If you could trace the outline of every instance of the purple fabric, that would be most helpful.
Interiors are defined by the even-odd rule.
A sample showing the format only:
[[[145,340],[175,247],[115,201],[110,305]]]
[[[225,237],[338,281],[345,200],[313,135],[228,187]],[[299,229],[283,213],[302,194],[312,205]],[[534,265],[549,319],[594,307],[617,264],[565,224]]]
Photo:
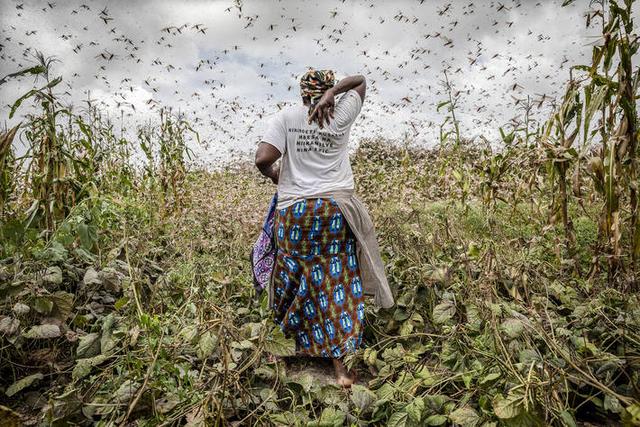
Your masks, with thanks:
[[[274,223],[277,200],[277,193],[275,193],[271,201],[268,212],[265,218],[262,229],[256,241],[253,246],[250,256],[252,266],[253,282],[258,297],[269,285],[275,262],[276,252],[276,248],[274,234]]]

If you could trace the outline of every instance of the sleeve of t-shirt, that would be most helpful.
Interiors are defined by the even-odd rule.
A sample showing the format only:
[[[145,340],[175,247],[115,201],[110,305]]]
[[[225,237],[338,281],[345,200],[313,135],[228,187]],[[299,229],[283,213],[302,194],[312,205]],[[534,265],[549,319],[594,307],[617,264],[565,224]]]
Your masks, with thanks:
[[[262,136],[261,141],[266,142],[274,146],[279,150],[281,154],[284,154],[286,147],[286,129],[283,112],[281,111],[274,114],[268,119],[266,129]]]
[[[343,94],[338,101],[334,110],[334,118],[337,128],[345,128],[351,125],[357,117],[362,107],[362,100],[358,92],[352,89]]]

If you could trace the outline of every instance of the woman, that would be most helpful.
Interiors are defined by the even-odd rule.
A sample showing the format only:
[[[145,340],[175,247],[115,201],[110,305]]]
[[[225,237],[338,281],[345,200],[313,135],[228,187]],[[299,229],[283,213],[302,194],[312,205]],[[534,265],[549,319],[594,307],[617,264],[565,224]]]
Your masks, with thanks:
[[[384,307],[393,306],[393,299],[385,276],[373,225],[365,207],[354,194],[354,181],[348,154],[348,140],[351,127],[360,112],[365,97],[366,81],[362,75],[348,76],[336,84],[332,70],[309,70],[300,79],[302,104],[284,109],[273,117],[257,149],[255,162],[258,169],[278,186],[274,225],[276,245],[276,259],[269,288],[269,305],[274,311],[274,319],[288,336],[295,337],[297,354],[332,358],[338,383],[349,388],[356,377],[343,366],[342,357],[360,346],[363,331],[365,295],[375,295],[375,302]],[[282,160],[280,169],[273,166],[281,156]],[[334,97],[343,94],[336,104]]]

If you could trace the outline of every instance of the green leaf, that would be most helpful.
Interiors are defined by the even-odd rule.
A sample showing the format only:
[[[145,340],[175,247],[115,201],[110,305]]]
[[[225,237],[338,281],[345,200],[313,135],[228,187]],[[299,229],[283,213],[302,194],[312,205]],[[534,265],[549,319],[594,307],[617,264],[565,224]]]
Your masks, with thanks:
[[[37,258],[47,262],[58,263],[67,260],[68,256],[68,252],[62,244],[58,242],[53,241],[50,246],[41,252],[35,254]]]
[[[425,403],[431,412],[439,413],[443,413],[445,405],[452,400],[448,396],[439,394],[440,395],[428,395],[424,396]]]
[[[400,411],[393,414],[387,421],[386,427],[406,427],[414,425],[410,419],[408,413],[404,411]]]
[[[640,403],[634,403],[626,408],[621,417],[626,421],[627,421],[628,425],[640,425]]]
[[[462,378],[464,384],[467,389],[469,388],[474,377],[474,371],[469,371],[464,373],[463,373],[461,378]]]
[[[92,233],[89,226],[84,223],[78,224],[78,233],[80,238],[81,244],[83,248],[89,251],[92,249],[95,239],[95,233]]]
[[[479,417],[475,410],[468,406],[464,406],[455,410],[449,414],[449,418],[453,423],[458,424],[464,427],[472,427],[476,425],[479,421]]]
[[[62,81],[62,77],[58,77],[46,85],[39,89],[33,89],[29,91],[25,94],[16,100],[12,106],[11,106],[9,115],[9,119],[13,118],[14,113],[20,106],[23,101],[34,95],[39,92],[43,91],[45,89],[53,87]]]
[[[440,108],[441,108],[449,104],[451,102],[447,101],[443,101],[439,103],[438,103],[436,107],[436,112],[438,112]]]
[[[140,387],[140,384],[134,381],[127,379],[120,386],[115,392],[112,397],[117,403],[128,403],[133,397],[136,393]]]
[[[439,324],[444,324],[452,318],[455,313],[455,305],[450,301],[443,301],[443,302],[435,306],[432,313],[432,318],[434,323]]]
[[[604,398],[604,409],[608,411],[610,411],[614,413],[618,413],[622,412],[622,407],[618,399],[614,396],[612,396],[608,394],[606,394]]]
[[[351,391],[350,398],[353,403],[360,411],[362,413],[366,412],[367,410],[372,404],[376,399],[375,393],[368,389],[368,388],[358,384],[353,384],[351,387]]]
[[[376,396],[377,394],[379,400],[386,400],[392,398],[395,392],[394,386],[388,383],[384,383],[381,387],[376,390]]]
[[[63,276],[61,268],[57,266],[52,266],[47,269],[43,277],[43,282],[51,284],[61,284],[63,280]]]
[[[425,365],[415,372],[415,377],[421,380],[421,386],[428,386],[434,385],[438,379]]]
[[[519,337],[523,333],[524,329],[524,325],[522,321],[518,319],[514,318],[508,318],[501,323],[500,328],[508,337],[513,339]]]
[[[524,349],[520,351],[518,358],[520,363],[522,363],[526,365],[530,365],[533,362],[539,362],[540,358],[538,354],[535,350],[529,349]]]
[[[46,72],[46,68],[40,64],[36,66],[32,67],[15,72],[9,74],[1,79],[0,80],[0,85],[4,84],[9,78],[17,77],[28,74],[36,75]]]
[[[106,354],[110,353],[115,347],[118,341],[113,335],[112,331],[115,321],[113,314],[110,314],[104,318],[101,329],[102,332],[101,337],[101,353]]]
[[[271,413],[269,415],[269,419],[278,426],[293,426],[299,423],[299,419],[297,415],[289,411],[283,411],[285,412]],[[204,423],[201,425],[204,426]]]
[[[400,336],[410,336],[413,331],[414,327],[413,323],[409,320],[404,322],[403,323],[400,329]]]
[[[86,264],[90,264],[95,263],[96,259],[95,255],[94,255],[83,248],[82,247],[78,247],[74,249],[74,254]]]
[[[78,346],[76,350],[76,354],[78,358],[87,358],[95,356],[100,353],[100,334],[96,333],[91,333],[86,335],[79,338]]]
[[[90,358],[81,359],[77,360],[76,365],[72,372],[72,380],[76,381],[83,378],[89,374],[94,367],[99,365],[108,359],[107,355],[102,354],[97,356]]]
[[[295,355],[295,351],[296,349],[294,340],[286,338],[283,333],[279,328],[275,328],[272,334],[266,337],[264,344],[265,350],[273,355],[282,357],[287,356],[291,356]]]
[[[346,414],[340,410],[330,407],[324,409],[321,415],[319,420],[315,420],[308,423],[308,427],[343,427],[346,419]]]
[[[40,325],[34,326],[26,333],[22,336],[29,339],[44,339],[55,338],[61,336],[61,331],[58,325],[50,324]]]
[[[408,394],[413,395],[415,391],[421,383],[421,379],[416,379],[409,371],[404,371],[399,374],[397,379],[394,384],[395,389],[404,393]]]
[[[308,373],[302,373],[302,374],[293,378],[289,380],[290,383],[294,383],[300,385],[302,389],[305,393],[309,393],[312,389],[315,383],[314,377]]]
[[[406,406],[405,405],[404,411],[408,414],[410,419],[415,423],[419,423],[421,419],[425,408],[425,404],[423,398],[413,398],[415,399]]]
[[[181,342],[191,344],[195,344],[195,339],[198,335],[197,326],[193,324],[190,324],[182,329],[178,334]]]
[[[121,298],[120,298],[115,302],[114,307],[117,311],[119,311],[127,305],[129,301],[129,297],[125,296]]]
[[[51,311],[53,309],[53,305],[54,305],[53,301],[48,298],[43,296],[44,297],[37,297],[34,302],[34,308],[38,313],[48,315]]]
[[[432,415],[426,418],[425,420],[425,424],[429,426],[439,426],[444,424],[448,421],[448,417],[445,415],[435,414],[437,415]]]
[[[276,376],[276,371],[272,368],[267,365],[261,365],[253,371],[253,374],[263,379],[270,380],[274,379]]]
[[[207,358],[212,355],[217,345],[218,341],[217,337],[207,330],[200,338],[198,344],[197,355],[199,359],[203,360]]]
[[[474,259],[478,257],[480,253],[480,247],[477,243],[473,242],[469,242],[467,251],[467,255],[471,258],[475,258]]]
[[[508,427],[545,427],[549,424],[542,420],[538,415],[524,411],[517,416],[503,421],[503,424]]]
[[[499,372],[493,372],[488,374],[480,380],[479,384],[483,385],[484,384],[492,381],[497,379],[501,377],[501,373]]]
[[[40,373],[36,373],[23,378],[9,386],[6,390],[5,394],[9,397],[12,396],[42,379],[43,379],[44,375]]]
[[[405,307],[399,306],[395,309],[393,318],[397,321],[403,321],[409,318],[410,317],[410,313]]]
[[[573,416],[568,410],[565,410],[560,413],[560,418],[565,426],[570,427],[577,427],[577,425]]]
[[[492,403],[493,409],[495,414],[498,418],[507,419],[513,418],[519,415],[523,412],[523,406],[522,404],[523,398],[521,395],[513,394],[509,394],[506,398],[499,394],[494,397]]]
[[[64,322],[68,317],[71,313],[73,309],[73,304],[74,298],[73,294],[67,292],[61,291],[56,291],[51,297],[53,304],[53,309],[51,312],[52,316],[59,320]]]
[[[371,348],[366,348],[364,353],[364,357],[363,357],[366,364],[370,366],[376,366],[378,351]]]

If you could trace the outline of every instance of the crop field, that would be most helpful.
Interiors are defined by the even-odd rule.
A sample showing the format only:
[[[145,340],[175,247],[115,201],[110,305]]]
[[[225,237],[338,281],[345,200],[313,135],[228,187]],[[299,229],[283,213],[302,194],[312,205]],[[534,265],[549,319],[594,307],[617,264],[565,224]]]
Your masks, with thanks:
[[[561,98],[545,121],[530,126],[525,107],[520,127],[499,128],[500,142],[467,138],[458,126],[457,94],[449,86],[438,110],[442,115],[438,141],[431,147],[414,144],[410,135],[398,141],[374,136],[361,138],[351,157],[357,192],[371,213],[396,305],[388,310],[367,304],[363,346],[344,361],[359,374],[351,390],[334,385],[330,362],[292,357],[295,347],[271,319],[265,294],[257,296],[253,286],[249,255],[275,188],[248,160],[231,161],[213,170],[192,164],[189,140],[199,139],[200,126],[167,107],[158,107],[152,120],[128,136],[117,131],[116,122],[90,101],[81,111],[68,108],[59,63],[40,52],[31,66],[5,73],[0,85],[15,79],[39,78],[19,99],[6,100],[11,118],[31,107],[18,124],[0,130],[0,425],[197,426],[281,425],[286,426],[591,426],[640,425],[640,266],[638,88],[640,81],[637,54],[640,43],[631,0],[607,3],[606,13],[587,15],[603,33],[587,64],[571,64]]]

